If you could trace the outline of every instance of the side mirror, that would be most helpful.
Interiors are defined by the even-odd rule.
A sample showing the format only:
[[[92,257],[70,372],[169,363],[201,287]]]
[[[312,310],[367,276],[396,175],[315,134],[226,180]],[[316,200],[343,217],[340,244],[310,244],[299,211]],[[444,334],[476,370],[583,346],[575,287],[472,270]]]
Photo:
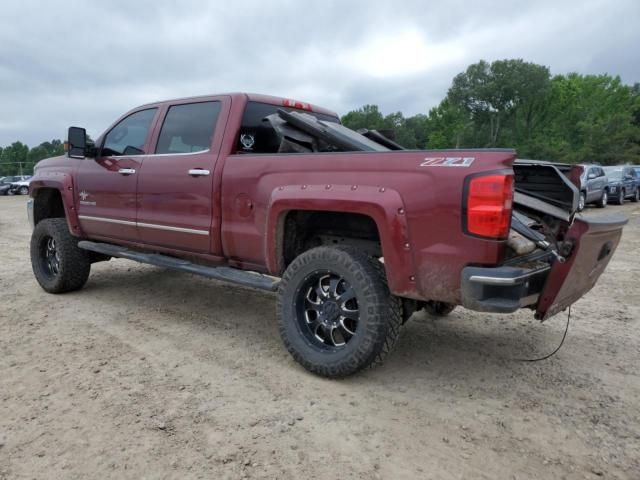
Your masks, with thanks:
[[[628,174],[624,176],[625,180],[632,180],[633,178],[633,176],[629,174]]]
[[[589,173],[587,179],[592,180],[590,179],[594,179],[596,178],[596,174],[594,173]]]
[[[86,129],[78,127],[69,127],[68,132],[68,148],[67,153],[68,157],[75,158],[85,158],[86,154],[87,146],[87,140]]]

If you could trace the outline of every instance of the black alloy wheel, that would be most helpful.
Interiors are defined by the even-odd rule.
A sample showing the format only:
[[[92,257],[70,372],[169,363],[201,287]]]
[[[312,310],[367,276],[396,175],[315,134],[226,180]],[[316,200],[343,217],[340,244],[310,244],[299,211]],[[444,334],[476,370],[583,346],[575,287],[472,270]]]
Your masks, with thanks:
[[[360,312],[356,293],[347,280],[341,276],[329,271],[321,272],[317,271],[307,277],[306,281],[300,287],[296,303],[297,316],[301,330],[307,339],[318,347],[326,349],[343,348],[357,333]]]

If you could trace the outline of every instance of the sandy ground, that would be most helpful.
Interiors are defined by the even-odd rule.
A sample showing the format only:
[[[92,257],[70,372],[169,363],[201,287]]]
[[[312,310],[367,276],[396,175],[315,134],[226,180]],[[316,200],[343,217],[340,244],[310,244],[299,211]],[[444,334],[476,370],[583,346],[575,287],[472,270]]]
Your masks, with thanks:
[[[29,231],[25,211],[26,197],[0,197],[0,479],[45,478],[327,478],[398,479],[421,478],[640,478],[640,334],[640,208],[634,204],[608,207],[604,213],[624,212],[632,218],[617,253],[596,288],[574,306],[568,339],[558,354],[545,362],[521,363],[511,358],[545,354],[557,346],[567,321],[564,313],[541,325],[526,312],[505,316],[478,314],[458,308],[448,319],[433,319],[421,311],[405,327],[397,349],[384,366],[342,381],[325,380],[308,374],[289,357],[278,338],[272,295],[117,259],[94,265],[88,285],[80,292],[57,296],[45,294],[32,277],[28,252]],[[591,207],[586,215],[603,213]]]

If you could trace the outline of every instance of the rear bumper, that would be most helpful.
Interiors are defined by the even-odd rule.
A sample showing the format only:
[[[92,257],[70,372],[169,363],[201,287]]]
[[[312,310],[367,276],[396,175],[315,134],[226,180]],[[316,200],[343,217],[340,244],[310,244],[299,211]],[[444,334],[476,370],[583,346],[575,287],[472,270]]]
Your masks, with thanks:
[[[466,308],[477,311],[499,313],[511,313],[521,308],[536,305],[550,269],[550,265],[544,265],[534,268],[525,268],[508,266],[494,267],[466,267],[462,270],[461,287],[462,305]]]

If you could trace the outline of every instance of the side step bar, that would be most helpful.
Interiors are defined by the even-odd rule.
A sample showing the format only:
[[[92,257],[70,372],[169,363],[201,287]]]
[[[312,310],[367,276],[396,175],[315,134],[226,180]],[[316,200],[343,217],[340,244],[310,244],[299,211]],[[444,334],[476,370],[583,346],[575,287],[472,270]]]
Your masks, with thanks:
[[[113,257],[129,259],[139,262],[195,274],[219,280],[268,291],[273,291],[277,290],[280,280],[273,277],[224,266],[214,267],[199,265],[186,260],[155,253],[142,253],[117,245],[87,241],[79,241],[77,247]]]

